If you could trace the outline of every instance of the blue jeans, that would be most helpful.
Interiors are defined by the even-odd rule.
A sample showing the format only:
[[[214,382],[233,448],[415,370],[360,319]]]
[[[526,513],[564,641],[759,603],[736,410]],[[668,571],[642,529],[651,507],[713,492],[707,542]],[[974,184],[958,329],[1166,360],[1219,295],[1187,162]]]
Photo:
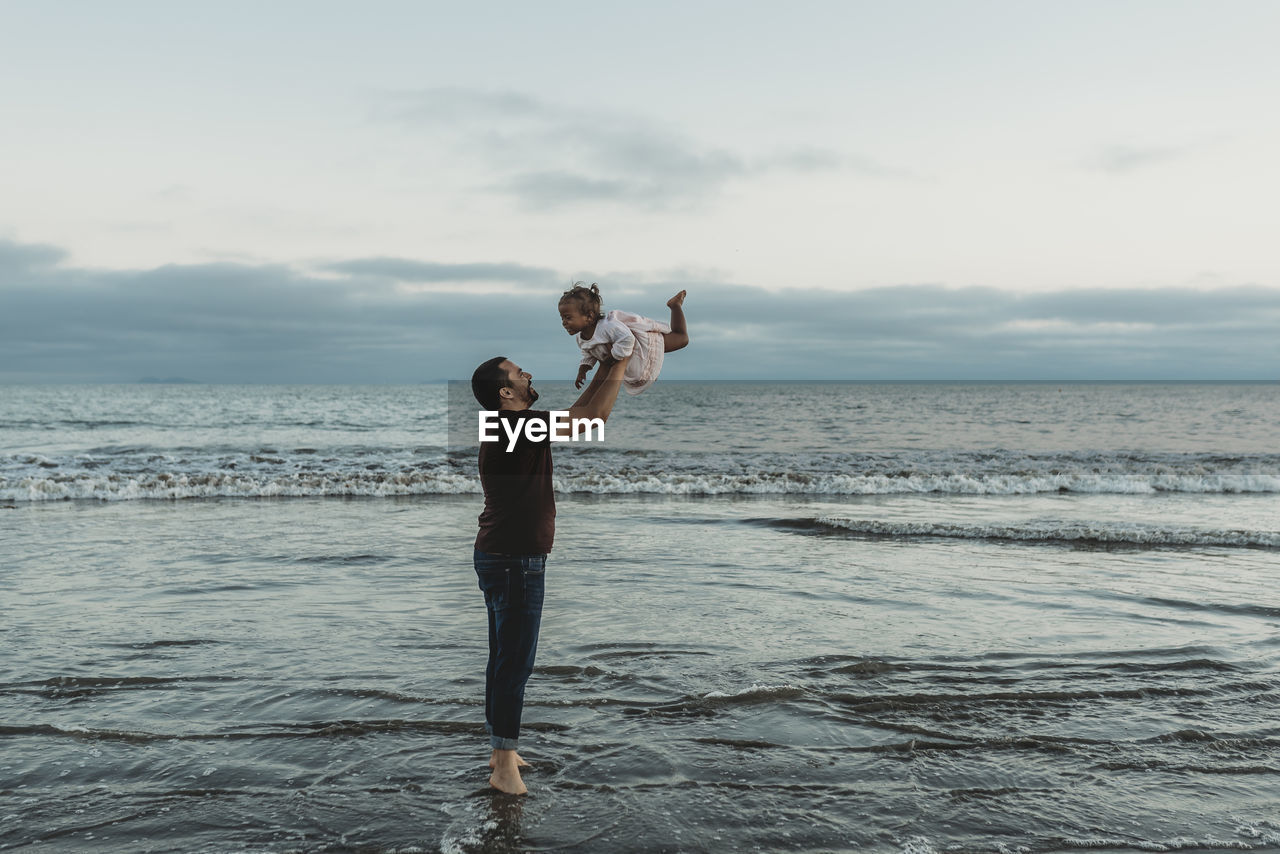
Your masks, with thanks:
[[[543,603],[546,555],[508,555],[490,554],[475,550],[474,563],[480,588],[484,594],[488,618],[489,652],[486,674],[486,727],[493,749],[517,749],[525,686],[534,666]]]

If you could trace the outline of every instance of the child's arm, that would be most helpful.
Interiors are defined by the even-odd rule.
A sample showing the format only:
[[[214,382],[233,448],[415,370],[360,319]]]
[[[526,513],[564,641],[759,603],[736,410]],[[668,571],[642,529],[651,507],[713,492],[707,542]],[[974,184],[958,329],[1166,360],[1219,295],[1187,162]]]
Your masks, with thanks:
[[[584,350],[582,359],[580,363],[577,377],[575,383],[575,387],[580,389],[585,381],[586,375],[597,361],[593,355],[589,352]]]

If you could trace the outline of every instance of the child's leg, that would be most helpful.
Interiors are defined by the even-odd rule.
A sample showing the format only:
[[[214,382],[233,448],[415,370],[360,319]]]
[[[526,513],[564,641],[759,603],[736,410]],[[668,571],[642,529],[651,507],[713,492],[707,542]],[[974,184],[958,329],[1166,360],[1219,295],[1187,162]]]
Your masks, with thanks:
[[[687,292],[683,289],[666,303],[671,311],[670,325],[673,330],[669,333],[664,333],[664,352],[670,352],[681,349],[687,346],[690,340],[688,334],[686,320],[682,309],[682,305]]]

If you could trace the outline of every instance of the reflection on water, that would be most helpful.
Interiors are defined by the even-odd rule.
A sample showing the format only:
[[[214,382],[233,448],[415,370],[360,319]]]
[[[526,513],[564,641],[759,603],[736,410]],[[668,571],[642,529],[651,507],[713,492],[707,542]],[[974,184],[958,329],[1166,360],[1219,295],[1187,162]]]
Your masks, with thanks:
[[[476,793],[472,803],[465,804],[457,817],[445,831],[441,840],[440,850],[446,854],[509,854],[530,850],[522,844],[522,822],[525,802],[524,798],[506,795],[487,789]]]
[[[468,557],[477,509],[474,499],[328,500],[26,505],[8,518],[0,643],[20,653],[0,661],[0,845],[54,844],[66,850],[435,851],[613,850],[1058,850],[1089,845],[1125,849],[1230,846],[1262,850],[1280,845],[1274,806],[1280,799],[1280,651],[1275,549],[1133,541],[1112,549],[1053,541],[862,532],[816,520],[886,518],[989,528],[1027,518],[1129,519],[1133,524],[1221,528],[1213,501],[1121,497],[877,498],[856,501],[608,499],[562,497],[538,665],[529,689],[521,751],[531,762],[526,799],[490,794],[482,706],[487,623]]]

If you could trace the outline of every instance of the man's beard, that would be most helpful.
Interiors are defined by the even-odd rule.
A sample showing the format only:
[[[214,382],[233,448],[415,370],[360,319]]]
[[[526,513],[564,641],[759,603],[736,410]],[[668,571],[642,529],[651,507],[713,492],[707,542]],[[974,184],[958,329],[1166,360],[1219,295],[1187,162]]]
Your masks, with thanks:
[[[539,397],[538,392],[530,385],[527,389],[529,400],[531,404],[537,401]]]

